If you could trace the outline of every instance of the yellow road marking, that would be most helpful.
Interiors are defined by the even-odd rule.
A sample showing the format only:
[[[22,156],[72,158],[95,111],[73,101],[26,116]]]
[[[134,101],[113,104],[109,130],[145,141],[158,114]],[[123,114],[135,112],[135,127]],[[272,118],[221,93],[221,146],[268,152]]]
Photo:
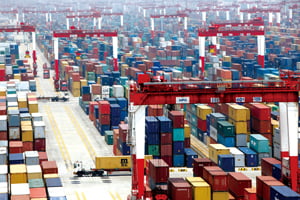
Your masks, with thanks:
[[[84,192],[82,192],[82,194],[83,200],[87,200],[87,199]]]
[[[112,193],[113,192],[109,192],[109,193],[113,200],[117,200],[116,199]]]
[[[118,192],[116,192],[116,196],[118,200],[122,200],[121,197]]]
[[[93,161],[95,162],[96,153],[90,142],[88,138],[81,127],[74,114],[70,108],[66,106],[64,106],[64,108],[71,121],[74,126],[75,129],[77,133],[80,137],[82,142],[83,142],[85,147],[89,153]]]
[[[43,105],[45,109],[47,115],[49,119],[50,123],[52,129],[58,145],[62,156],[67,168],[67,170],[71,171],[72,169],[72,165],[70,156],[63,139],[60,131],[55,120],[51,111],[50,112],[50,107],[47,105]]]
[[[76,198],[77,200],[81,200],[79,193],[77,191],[75,192]]]
[[[40,79],[38,78],[34,79],[36,80],[36,84],[37,90],[39,94],[39,95],[44,96],[44,92],[42,88],[41,89]]]

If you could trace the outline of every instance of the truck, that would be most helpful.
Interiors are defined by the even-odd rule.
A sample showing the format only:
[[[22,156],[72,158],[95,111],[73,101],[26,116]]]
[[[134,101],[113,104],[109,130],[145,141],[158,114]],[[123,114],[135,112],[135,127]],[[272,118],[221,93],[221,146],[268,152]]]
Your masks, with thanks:
[[[49,79],[50,77],[50,70],[48,69],[43,69],[43,78],[45,79]]]
[[[65,80],[60,80],[60,91],[67,91],[68,89],[67,81]]]
[[[74,175],[79,177],[90,176],[102,176],[106,174],[107,175],[112,172],[115,171],[131,171],[131,156],[129,155],[127,156],[114,156],[96,157],[95,160],[95,168],[85,169],[83,165],[82,161],[77,161],[73,164],[74,170],[73,168],[73,173]],[[144,166],[146,167],[146,163],[148,159],[153,159],[153,155],[146,155],[144,160],[145,162]]]

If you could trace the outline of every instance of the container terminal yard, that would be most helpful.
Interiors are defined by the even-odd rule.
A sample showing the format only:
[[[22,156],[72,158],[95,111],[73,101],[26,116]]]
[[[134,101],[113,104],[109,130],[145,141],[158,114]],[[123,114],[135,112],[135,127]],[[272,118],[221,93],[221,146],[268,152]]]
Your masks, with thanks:
[[[191,0],[180,1],[168,0],[161,1],[129,0],[43,1],[8,1],[0,0],[0,200],[195,200],[300,200],[299,139],[300,44],[300,0],[278,1],[256,1],[234,0],[213,1]]]

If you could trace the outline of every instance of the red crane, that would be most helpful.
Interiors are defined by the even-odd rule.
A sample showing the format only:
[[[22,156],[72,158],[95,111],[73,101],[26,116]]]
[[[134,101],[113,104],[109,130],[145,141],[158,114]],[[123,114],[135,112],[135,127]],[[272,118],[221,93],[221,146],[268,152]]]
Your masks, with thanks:
[[[0,26],[0,32],[18,32],[16,33],[23,32],[31,32],[32,34],[32,44],[33,48],[32,55],[33,60],[34,76],[38,75],[37,74],[36,69],[37,68],[36,61],[37,60],[36,53],[36,42],[35,27],[30,25],[26,25],[23,23],[19,24],[21,25],[13,26]],[[28,53],[29,55],[29,52],[26,52],[26,54]]]
[[[101,28],[100,24],[99,26],[100,22],[101,14],[98,12],[94,12],[91,14],[82,14],[72,15],[68,15],[66,16],[67,20],[67,29],[71,28],[70,27],[70,24],[69,19],[73,19],[73,21],[76,17],[78,20],[78,27],[80,27],[80,23],[79,19],[82,18],[93,18],[94,20],[94,27],[96,27],[96,22],[97,18],[99,20],[98,23],[98,29],[102,29]]]
[[[297,187],[298,153],[298,99],[298,95],[300,88],[299,76],[294,78],[288,74],[282,74],[282,80],[272,81],[224,81],[210,81],[164,82],[162,78],[160,80],[163,82],[151,82],[151,78],[149,74],[140,74],[138,78],[137,82],[130,82],[129,105],[129,117],[128,121],[129,127],[129,132],[128,143],[132,145],[131,152],[133,164],[132,175],[132,189],[131,198],[141,200],[144,195],[144,160],[145,138],[145,111],[146,105],[177,104],[215,103],[233,103],[262,102],[285,102],[280,104],[281,150],[281,158],[288,161],[288,166],[283,166],[283,171],[289,171],[288,177],[291,181],[292,189],[296,191]],[[233,88],[229,87],[233,82],[237,87]]]
[[[273,13],[276,13],[276,22],[279,27],[280,23],[281,17],[280,9],[269,8],[265,8],[267,9],[253,7],[253,8],[248,9],[244,9],[240,10],[240,12],[245,13],[249,14],[248,15],[247,17],[249,21],[251,14],[260,13],[258,14],[264,13],[268,13],[269,17],[268,15],[269,21],[269,25],[270,25],[274,24],[272,23],[273,19]],[[240,20],[243,21],[243,14],[240,15]]]
[[[258,44],[258,64],[260,64],[263,68],[264,66],[264,60],[265,44],[264,27],[262,22],[259,22],[255,23],[251,22],[245,23],[235,23],[215,24],[213,25],[208,27],[208,29],[199,29],[198,33],[199,39],[199,67],[201,70],[203,76],[205,64],[205,39],[206,37],[210,37],[215,38],[211,41],[216,42],[216,37],[219,36],[257,36]],[[254,25],[255,26],[248,26],[253,23]],[[260,19],[259,17],[258,20]],[[217,44],[212,44],[215,45]]]
[[[55,65],[55,72],[54,83],[55,89],[59,90],[59,81],[60,77],[58,57],[58,47],[59,43],[58,42],[58,38],[83,37],[112,37],[113,51],[113,59],[114,63],[113,68],[114,71],[118,71],[118,63],[117,59],[118,41],[117,35],[118,35],[117,31],[113,31],[93,30],[82,30],[76,29],[73,26],[71,30],[59,30],[53,31],[54,45]]]

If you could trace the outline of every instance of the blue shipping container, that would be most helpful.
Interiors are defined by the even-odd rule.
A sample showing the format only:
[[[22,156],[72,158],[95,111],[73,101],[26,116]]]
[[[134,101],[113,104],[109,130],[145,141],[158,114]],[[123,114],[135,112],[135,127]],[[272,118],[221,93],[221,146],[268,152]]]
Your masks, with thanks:
[[[224,154],[222,155],[218,155],[218,163],[219,167],[223,169],[226,172],[233,172],[235,171],[235,167],[234,156],[230,154],[226,155],[228,154]]]
[[[299,200],[300,198],[300,194],[297,193],[290,188],[286,186],[271,186],[270,191],[270,200]]]
[[[45,183],[46,187],[62,187],[62,183],[60,178],[47,178],[46,180],[45,178]]]
[[[272,176],[278,180],[281,180],[281,164],[274,164],[272,167]]]
[[[173,154],[173,166],[176,167],[183,167],[184,165],[184,154]]]
[[[174,141],[173,144],[173,154],[183,154],[184,152],[184,142],[180,141]]]
[[[119,143],[119,150],[121,151],[122,155],[130,155],[130,146],[127,145],[126,142],[121,142],[123,143]]]
[[[110,104],[110,108],[111,112],[110,115],[113,116],[120,116],[120,112],[121,110],[119,105],[117,104]]]
[[[120,106],[121,110],[125,110],[126,109],[127,111],[128,106],[128,102],[126,98],[116,98],[118,103]]]
[[[9,156],[9,164],[25,164],[24,156],[23,153],[10,153]]]
[[[198,154],[190,148],[186,148],[184,149],[185,161],[185,166],[188,167],[193,167],[194,158],[198,158]]]
[[[8,193],[0,193],[0,199],[3,200],[8,200]]]
[[[145,117],[146,125],[146,133],[148,134],[150,134],[155,133],[153,134],[159,133],[159,122],[155,117],[151,116],[147,116]]]
[[[245,147],[238,147],[240,151],[242,151],[245,155],[245,165],[248,167],[254,167],[258,166],[258,157],[257,153],[250,149],[251,148]]]
[[[235,137],[225,137],[218,133],[217,136],[217,142],[224,145],[224,146],[229,147],[235,147]]]
[[[147,134],[146,137],[146,143],[150,145],[159,145],[160,143],[160,134]]]
[[[159,132],[162,133],[171,133],[172,131],[172,121],[168,118],[164,116],[161,116],[157,117],[157,118],[159,122]]]

